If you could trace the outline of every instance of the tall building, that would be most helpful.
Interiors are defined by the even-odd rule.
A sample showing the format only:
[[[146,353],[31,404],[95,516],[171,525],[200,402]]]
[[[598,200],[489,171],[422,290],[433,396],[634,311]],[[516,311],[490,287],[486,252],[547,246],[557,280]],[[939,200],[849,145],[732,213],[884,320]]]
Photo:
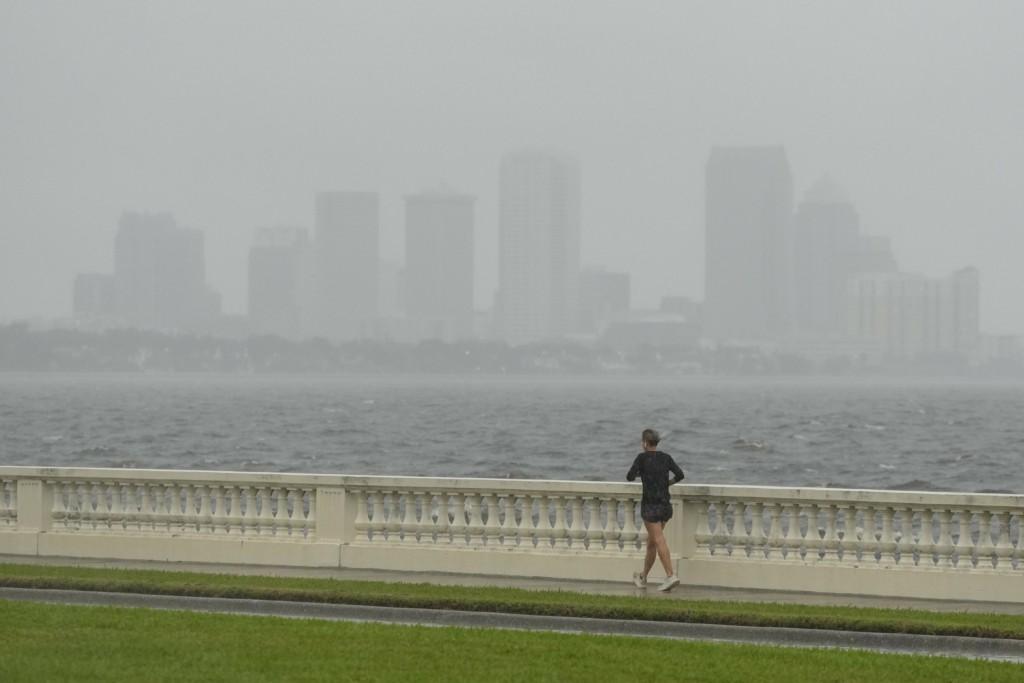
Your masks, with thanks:
[[[499,290],[496,305],[501,337],[514,344],[561,337],[575,330],[580,269],[580,176],[578,162],[551,152],[528,150],[506,154],[500,163],[499,238]]]
[[[847,281],[858,268],[858,253],[861,248],[859,217],[856,210],[839,187],[826,176],[822,178],[809,189],[795,214],[794,239],[795,313],[797,330],[820,335],[840,336],[845,333],[847,320]]]
[[[249,252],[248,275],[248,312],[252,331],[257,334],[269,334],[292,339],[302,338],[306,331],[308,311],[313,294],[310,280],[312,275],[311,250],[308,232],[302,229],[279,227],[258,229]]]
[[[129,213],[121,215],[115,245],[115,294],[117,311],[127,324],[141,328],[167,330],[194,330],[203,326],[220,312],[219,297],[207,287],[205,280],[204,238],[201,231],[179,227],[170,213]]]
[[[976,351],[979,341],[978,315],[980,299],[978,270],[966,267],[944,278],[934,279],[907,273],[865,273],[854,275],[849,282],[849,333],[854,340],[872,342],[891,355],[904,358],[931,353],[948,353],[969,354]]]
[[[405,309],[413,339],[438,339],[448,341],[470,338],[473,334],[474,313],[473,300],[474,268],[474,196],[437,191],[406,196],[405,202],[405,222],[406,226]]]
[[[76,316],[107,318],[116,315],[116,290],[114,276],[107,274],[89,274],[77,274],[74,285],[73,311]]]
[[[580,310],[579,319],[580,332],[601,335],[610,324],[625,321],[629,318],[631,299],[631,282],[629,273],[610,272],[602,268],[584,268],[581,274],[579,293]]]
[[[334,339],[343,340],[366,338],[372,336],[377,312],[379,265],[379,199],[376,192],[320,192],[316,197],[316,213],[315,246],[317,257],[317,312],[314,333]]]
[[[705,329],[711,337],[753,339],[785,334],[792,325],[792,267],[791,263],[792,181],[787,158],[783,147],[714,147],[706,167],[706,246]]]

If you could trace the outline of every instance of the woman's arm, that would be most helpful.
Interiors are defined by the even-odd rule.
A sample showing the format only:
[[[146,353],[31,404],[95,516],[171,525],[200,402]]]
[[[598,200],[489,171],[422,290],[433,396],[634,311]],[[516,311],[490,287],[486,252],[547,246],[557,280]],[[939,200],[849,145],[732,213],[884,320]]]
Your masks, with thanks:
[[[639,454],[635,459],[633,463],[626,476],[627,481],[635,481],[639,473],[640,469],[640,460],[643,454]]]
[[[684,479],[684,474],[682,470],[670,455],[666,454],[668,458],[668,464],[670,471],[674,474],[675,478],[669,481],[670,486]]]

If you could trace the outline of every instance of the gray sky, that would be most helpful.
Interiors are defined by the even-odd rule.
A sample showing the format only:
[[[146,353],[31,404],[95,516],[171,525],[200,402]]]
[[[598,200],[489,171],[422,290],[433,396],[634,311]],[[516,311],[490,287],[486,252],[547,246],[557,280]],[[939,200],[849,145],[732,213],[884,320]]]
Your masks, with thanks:
[[[712,144],[785,144],[799,195],[825,171],[844,186],[860,211],[865,232],[889,235],[903,269],[937,275],[967,264],[981,268],[984,331],[1024,333],[1024,45],[1024,1],[664,2],[434,0],[430,2],[191,2],[64,2],[0,0],[0,318],[68,313],[73,275],[81,271],[111,271],[115,223],[122,210],[171,210],[183,224],[206,230],[209,281],[223,293],[227,311],[244,311],[247,250],[254,227],[280,223],[312,226],[314,191],[329,189],[373,189],[383,193],[383,257],[398,261],[402,254],[402,195],[440,182],[477,195],[477,304],[490,306],[497,277],[497,162],[504,150],[523,145],[553,145],[577,154],[583,168],[583,262],[632,272],[635,306],[655,305],[662,294],[703,295],[703,169]]]

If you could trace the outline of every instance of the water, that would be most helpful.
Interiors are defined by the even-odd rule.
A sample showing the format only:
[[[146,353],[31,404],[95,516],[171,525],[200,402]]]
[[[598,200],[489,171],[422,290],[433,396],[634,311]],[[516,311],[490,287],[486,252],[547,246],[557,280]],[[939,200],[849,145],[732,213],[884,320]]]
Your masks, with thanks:
[[[661,446],[680,461],[690,481],[705,483],[1024,492],[1024,384],[885,383],[847,380],[718,380],[622,378],[141,376],[137,375],[0,375],[0,464],[194,469],[601,480],[620,481],[638,450],[640,430],[649,425],[669,434]]]

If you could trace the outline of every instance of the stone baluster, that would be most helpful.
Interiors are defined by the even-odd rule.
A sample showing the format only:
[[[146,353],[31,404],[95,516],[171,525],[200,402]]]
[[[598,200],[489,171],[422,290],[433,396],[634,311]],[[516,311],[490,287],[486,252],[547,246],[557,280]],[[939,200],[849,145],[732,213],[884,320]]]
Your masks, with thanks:
[[[895,539],[894,526],[894,508],[887,506],[880,509],[881,515],[881,527],[879,543],[880,563],[894,565],[898,554],[898,547]]]
[[[781,509],[779,504],[775,503],[766,503],[763,508],[768,512],[768,525],[764,532],[765,536],[764,549],[764,559],[769,560],[782,559],[781,550],[783,539],[781,531]]]
[[[273,489],[268,484],[259,489],[260,499],[258,522],[260,536],[272,536],[275,532],[275,517],[273,507]],[[278,512],[280,514],[281,502],[278,498]]]
[[[1013,546],[1010,539],[1010,524],[1011,516],[1008,511],[996,513],[999,525],[997,541],[995,547],[996,565],[995,569],[999,571],[1008,571],[1012,569],[1011,560],[1014,550]]]
[[[601,497],[605,507],[605,524],[603,528],[604,549],[609,552],[617,552],[619,548],[620,531],[618,523],[618,500],[610,497]]]
[[[486,508],[487,514],[487,519],[484,528],[484,541],[487,546],[500,545],[501,539],[500,513],[499,498],[497,494],[493,493],[489,493],[484,496],[482,505]]]
[[[565,513],[566,499],[561,496],[551,496],[551,502],[554,507],[555,517],[552,529],[552,535],[554,544],[554,548],[558,551],[564,551],[568,549],[569,536]]]
[[[603,550],[604,531],[600,519],[601,499],[595,496],[587,496],[583,498],[586,503],[588,512],[588,520],[586,532],[587,550],[593,552],[597,552]]]
[[[243,532],[242,497],[243,494],[241,486],[232,485],[230,488],[230,509],[227,515],[226,529],[229,534],[237,534],[241,535]]]
[[[621,532],[620,537],[623,543],[621,549],[625,552],[636,552],[636,542],[639,534],[636,523],[636,503],[635,499],[631,497],[621,499],[624,513],[624,525]]]
[[[537,541],[537,550],[549,550],[551,547],[554,529],[550,516],[550,501],[547,494],[541,494],[538,498],[538,519],[535,534]]]
[[[467,495],[469,506],[469,544],[475,547],[482,546],[484,542],[484,527],[481,509],[481,496],[478,492]]]
[[[635,511],[634,514],[634,523],[638,529],[638,533],[636,545],[638,549],[645,552],[649,535],[645,524],[642,519],[641,513],[642,501],[638,499],[633,499]]]
[[[569,507],[571,515],[571,527],[567,533],[571,541],[571,549],[578,551],[584,549],[584,540],[586,536],[586,531],[584,522],[583,503],[583,499],[579,496],[572,496],[569,501]]]
[[[126,531],[126,519],[131,510],[127,506],[125,498],[127,494],[127,484],[123,482],[113,482],[109,485],[110,507],[107,522],[107,528],[112,531],[121,532]]]
[[[67,528],[67,511],[65,499],[64,484],[60,482],[51,481],[46,484],[53,488],[52,502],[50,514],[52,527],[54,528],[62,527]],[[4,482],[7,495],[8,506],[6,520],[7,524],[13,524],[12,513],[17,508],[12,505],[13,499],[11,492],[10,482]]]
[[[315,488],[303,488],[298,491],[300,505],[299,510],[299,518],[301,522],[301,530],[303,537],[308,538],[315,536],[318,530],[318,518],[316,513],[317,503],[317,492]]]
[[[516,494],[510,493],[503,497],[504,513],[500,529],[502,544],[507,547],[516,547],[518,534],[518,526],[516,522]]]
[[[900,536],[898,544],[899,556],[899,564],[902,566],[911,566],[915,565],[915,558],[914,556],[915,546],[913,530],[913,522],[914,512],[913,508],[908,507],[900,508]]]
[[[828,507],[817,503],[812,503],[808,505],[808,515],[807,513],[808,524],[805,542],[807,549],[805,560],[817,562],[821,561],[824,555],[825,549],[824,535],[828,529],[823,529],[821,519],[823,511]]]
[[[976,550],[977,554],[977,568],[983,570],[989,570],[993,569],[993,560],[995,549],[992,540],[992,535],[991,525],[992,513],[986,510],[979,511],[978,518],[979,537]]]
[[[457,546],[463,546],[467,544],[467,525],[465,495],[460,493],[454,492],[451,498],[451,521],[450,526],[452,534],[452,543]]]
[[[822,539],[822,554],[821,561],[830,564],[836,564],[840,562],[839,549],[840,542],[837,530],[837,518],[838,510],[837,505],[827,504],[820,506],[824,513],[824,535]]]
[[[401,520],[401,530],[402,534],[401,541],[406,544],[416,544],[418,541],[416,533],[418,523],[416,515],[416,495],[410,491],[401,492],[404,502]]]
[[[85,488],[86,492],[85,501],[85,510],[89,528],[95,531],[102,525],[105,520],[106,504],[105,497],[100,483],[96,482],[88,482]]]
[[[436,542],[439,544],[452,544],[452,536],[450,530],[449,503],[449,493],[442,491],[438,491],[434,493],[437,500],[437,515],[434,530],[436,534]]]
[[[401,523],[400,516],[400,494],[396,491],[383,492],[383,498],[386,515],[385,527],[386,535],[386,541],[390,544],[396,544],[400,542]]]
[[[937,525],[936,512],[930,508],[922,508],[920,515],[920,532],[918,544],[919,558],[920,556],[919,565],[926,567],[934,567],[936,559],[935,557],[936,547],[934,531]]]
[[[1018,570],[1024,570],[1024,513],[1017,512],[1013,514],[1016,521],[1015,527],[1017,531],[1015,549],[1012,560]]]
[[[250,535],[258,535],[258,514],[257,491],[255,487],[246,485],[243,494],[245,503],[244,510],[239,510],[242,519],[243,533]]]
[[[783,528],[780,529],[782,540],[781,548],[785,550],[785,554],[784,559],[791,562],[802,561],[800,554],[800,546],[801,544],[799,522],[799,512],[795,503],[782,503],[782,508],[780,520],[783,524]]]
[[[764,527],[764,504],[760,502],[755,502],[750,505],[751,518],[751,522],[749,550],[749,557],[757,559],[764,559],[767,553],[766,543],[767,539]]]
[[[146,482],[132,484],[133,495],[136,502],[137,511],[134,517],[134,523],[133,528],[136,533],[140,533],[152,531],[153,514],[151,505],[150,492],[150,485]]]
[[[957,511],[958,525],[958,533],[954,547],[956,558],[956,566],[961,569],[969,569],[973,568],[972,557],[972,547],[973,549],[971,522],[972,512],[968,509],[962,508]]]
[[[939,528],[939,538],[935,549],[937,554],[937,565],[946,569],[953,567],[953,553],[954,549],[951,532],[951,511],[947,509],[942,509],[937,511],[937,515]]]
[[[370,521],[368,511],[368,503],[369,495],[367,491],[360,489],[347,491],[348,495],[355,496],[356,502],[356,517],[354,521],[355,539],[356,543],[369,543]]]
[[[213,529],[213,519],[212,502],[214,495],[212,485],[205,484],[195,486],[198,503],[197,528],[199,533],[206,535],[212,533]]]
[[[433,544],[435,524],[432,514],[433,506],[433,497],[431,493],[427,492],[417,492],[415,495],[415,504],[419,512],[418,520],[414,526],[414,532],[416,535],[419,543]]]
[[[226,510],[228,495],[224,486],[218,485],[212,487],[211,496],[212,500],[211,521],[211,532],[220,535],[228,533],[229,529],[228,515]]]
[[[856,518],[857,512],[855,505],[847,503],[841,506],[837,506],[837,515],[840,508],[842,512],[842,520],[841,537],[839,541],[839,551],[842,563],[847,564],[851,564],[857,562],[857,522]],[[837,523],[837,535],[840,530]]]
[[[712,555],[713,535],[710,528],[709,519],[709,511],[711,502],[706,500],[700,500],[698,506],[698,517],[695,535],[695,540],[698,557],[709,557]]]

